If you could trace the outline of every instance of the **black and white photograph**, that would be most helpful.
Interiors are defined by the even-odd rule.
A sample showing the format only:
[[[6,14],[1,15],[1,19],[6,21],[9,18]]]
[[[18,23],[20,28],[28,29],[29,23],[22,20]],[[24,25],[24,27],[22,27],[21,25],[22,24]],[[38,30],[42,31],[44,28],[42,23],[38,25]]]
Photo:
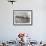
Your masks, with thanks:
[[[13,10],[13,24],[16,24],[14,25],[18,24],[22,25],[20,24],[24,25],[22,24],[26,25],[25,24],[29,25],[27,24],[32,24],[32,10]]]

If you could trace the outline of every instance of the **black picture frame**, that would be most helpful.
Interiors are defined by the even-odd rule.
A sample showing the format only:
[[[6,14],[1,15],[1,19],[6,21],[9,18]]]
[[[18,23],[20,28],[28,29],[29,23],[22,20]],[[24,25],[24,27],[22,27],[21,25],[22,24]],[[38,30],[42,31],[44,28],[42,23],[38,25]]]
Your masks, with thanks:
[[[13,10],[13,25],[22,26],[20,25],[24,26],[27,25],[25,26],[29,25],[32,25],[33,23],[33,11],[32,10]],[[17,16],[15,12],[17,11],[20,12],[21,11],[22,13],[22,11],[26,12],[27,11],[27,13],[30,12],[31,16],[30,15],[31,19],[30,17],[31,21],[30,22],[32,23],[26,23],[22,24],[24,23],[19,23],[19,24],[15,22],[15,16]]]

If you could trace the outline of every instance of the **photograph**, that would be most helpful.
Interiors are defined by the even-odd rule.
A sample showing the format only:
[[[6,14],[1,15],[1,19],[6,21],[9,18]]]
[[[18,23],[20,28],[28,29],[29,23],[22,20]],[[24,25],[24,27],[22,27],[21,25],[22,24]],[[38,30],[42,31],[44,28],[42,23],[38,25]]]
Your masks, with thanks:
[[[32,22],[32,10],[13,10],[13,24],[16,25],[16,24],[19,25],[17,24],[24,25],[29,25],[30,24],[31,26]]]

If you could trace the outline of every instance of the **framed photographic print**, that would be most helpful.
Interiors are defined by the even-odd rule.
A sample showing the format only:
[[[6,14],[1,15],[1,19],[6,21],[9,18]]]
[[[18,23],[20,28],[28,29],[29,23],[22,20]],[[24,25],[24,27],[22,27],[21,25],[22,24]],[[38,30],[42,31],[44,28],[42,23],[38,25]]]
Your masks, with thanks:
[[[16,25],[32,25],[32,10],[13,10],[13,24]]]

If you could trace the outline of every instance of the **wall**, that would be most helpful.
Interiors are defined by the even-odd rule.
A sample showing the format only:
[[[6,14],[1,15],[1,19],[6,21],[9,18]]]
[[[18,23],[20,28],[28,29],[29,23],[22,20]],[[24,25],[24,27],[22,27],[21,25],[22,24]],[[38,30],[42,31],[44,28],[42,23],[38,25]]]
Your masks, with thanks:
[[[0,0],[0,40],[12,40],[10,39],[14,40],[15,40],[15,39],[17,36],[18,32],[25,32],[30,34],[32,39],[35,40],[39,41],[44,40],[42,41],[46,40],[46,0],[17,0],[16,3],[15,2],[13,6],[10,2],[9,2],[6,0]],[[13,23],[13,10],[32,10],[33,12],[33,22],[32,26],[14,26]]]

